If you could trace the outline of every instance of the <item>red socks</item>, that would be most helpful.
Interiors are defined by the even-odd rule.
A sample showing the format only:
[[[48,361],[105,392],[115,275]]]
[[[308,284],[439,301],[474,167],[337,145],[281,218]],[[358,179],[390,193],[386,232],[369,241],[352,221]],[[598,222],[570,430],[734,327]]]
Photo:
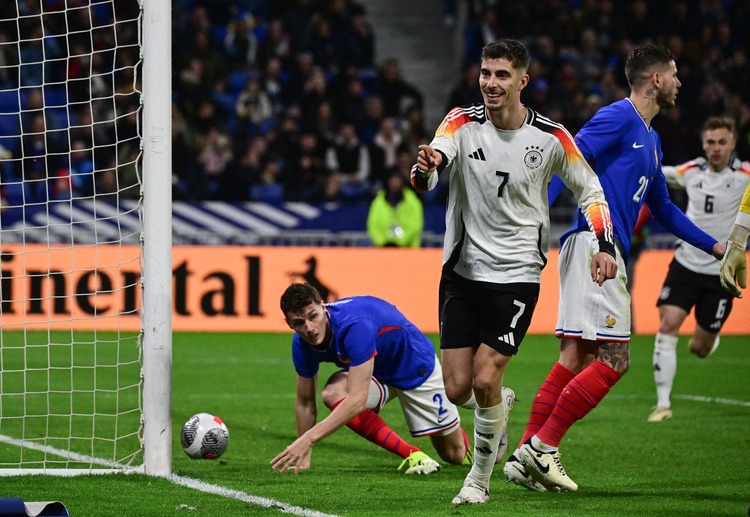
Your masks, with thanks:
[[[600,360],[596,360],[571,380],[560,394],[556,405],[546,422],[536,434],[539,439],[545,444],[552,447],[558,447],[562,438],[569,428],[577,421],[585,417],[590,411],[594,409],[621,377],[615,370]]]
[[[365,438],[375,444],[406,459],[412,452],[421,450],[419,448],[408,443],[392,430],[379,415],[370,409],[366,409],[348,422],[347,426],[359,435]],[[333,410],[345,399],[342,399],[332,405],[331,410]]]
[[[519,445],[524,443],[528,439],[539,431],[539,430],[545,423],[557,404],[559,394],[575,375],[574,373],[566,368],[557,361],[540,387],[533,401],[528,423]]]

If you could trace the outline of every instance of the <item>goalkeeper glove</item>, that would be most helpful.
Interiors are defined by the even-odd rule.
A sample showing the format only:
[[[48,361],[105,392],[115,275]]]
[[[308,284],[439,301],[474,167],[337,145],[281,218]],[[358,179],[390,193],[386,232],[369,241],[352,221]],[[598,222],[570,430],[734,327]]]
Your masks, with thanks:
[[[745,246],[750,230],[736,224],[735,223],[729,236],[725,254],[721,261],[720,270],[720,280],[723,288],[736,297],[741,298],[742,294],[740,288],[746,288],[746,267]]]

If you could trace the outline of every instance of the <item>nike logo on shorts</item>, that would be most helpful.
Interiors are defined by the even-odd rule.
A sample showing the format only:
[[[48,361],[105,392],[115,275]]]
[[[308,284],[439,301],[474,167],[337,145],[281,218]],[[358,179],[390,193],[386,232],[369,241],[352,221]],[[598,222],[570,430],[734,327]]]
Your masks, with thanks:
[[[632,146],[634,148],[632,149],[637,149],[641,148],[646,144],[637,144],[637,142],[634,142]]]

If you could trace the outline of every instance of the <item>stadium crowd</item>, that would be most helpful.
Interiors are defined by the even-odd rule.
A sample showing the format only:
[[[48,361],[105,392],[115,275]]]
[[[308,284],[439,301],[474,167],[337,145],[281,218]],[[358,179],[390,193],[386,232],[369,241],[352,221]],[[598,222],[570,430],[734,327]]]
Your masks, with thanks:
[[[397,57],[375,55],[376,32],[363,5],[351,0],[223,1],[177,0],[174,40],[175,143],[176,196],[184,199],[344,201],[370,201],[393,170],[407,172],[417,144],[431,140],[434,128],[424,127],[423,91],[403,79]],[[740,28],[750,22],[750,10],[744,2],[712,0],[691,2],[670,0],[664,2],[593,0],[513,3],[484,0],[467,2],[464,26],[445,29],[465,31],[465,73],[456,70],[457,82],[450,100],[455,105],[480,99],[476,64],[482,45],[503,36],[522,39],[533,52],[530,87],[523,102],[555,118],[575,133],[598,108],[628,95],[628,86],[622,73],[624,58],[635,44],[648,40],[669,46],[676,54],[683,86],[676,109],[667,110],[654,124],[662,137],[666,163],[680,163],[699,153],[696,134],[707,116],[729,112],[738,119],[740,156],[750,154],[750,66],[747,55],[750,39]],[[422,201],[444,202],[444,192],[438,191]]]
[[[425,127],[424,90],[402,78],[402,63],[394,56],[375,56],[377,32],[364,5],[351,0],[173,0],[173,142],[174,198],[183,200],[338,201],[368,203],[395,170],[407,175],[418,144],[431,141],[434,129]],[[737,120],[739,133],[738,156],[750,156],[750,36],[740,28],[750,25],[749,4],[735,0],[667,0],[663,2],[595,0],[516,2],[473,0],[463,4],[463,24],[436,11],[436,29],[464,32],[464,71],[456,70],[456,84],[445,107],[481,100],[477,82],[479,51],[484,44],[501,37],[521,38],[532,53],[531,82],[522,102],[577,131],[599,107],[626,96],[629,88],[622,73],[624,58],[635,45],[647,40],[668,46],[676,55],[682,84],[677,105],[653,122],[662,137],[665,163],[680,163],[700,153],[697,132],[709,115],[732,114]],[[68,100],[75,101],[76,92],[99,88],[96,78],[116,75],[114,88],[125,89],[138,52],[133,46],[107,54],[96,52],[98,32],[89,38],[86,17],[90,9],[80,9],[80,16],[53,15],[65,6],[85,6],[86,1],[52,1],[40,3],[32,0],[4,4],[0,37],[0,86],[3,90],[45,84],[67,84]],[[56,137],[54,120],[46,120],[46,141],[34,142],[32,127],[42,127],[29,102],[42,102],[29,91],[22,101],[28,110],[23,122],[28,141],[23,149],[47,149],[46,157],[62,156],[78,147],[80,158],[49,167],[37,152],[36,163],[24,154],[24,178],[67,167],[109,172],[108,179],[75,172],[80,193],[103,192],[114,168],[97,162],[114,159],[114,153],[90,149],[108,149],[115,131],[129,143],[124,153],[137,150],[129,137],[137,130],[134,117],[114,117],[117,122],[71,135],[63,131]],[[71,107],[65,116],[75,117],[80,128],[107,108],[94,102]],[[444,202],[445,189],[421,196],[424,203]],[[13,40],[20,33],[45,37],[17,44]],[[135,32],[117,30],[118,41],[132,42]],[[92,18],[113,16],[107,9],[91,7]],[[44,67],[35,64],[42,56],[58,58]],[[66,28],[81,29],[77,36],[61,38]],[[20,62],[19,73],[8,73]]]

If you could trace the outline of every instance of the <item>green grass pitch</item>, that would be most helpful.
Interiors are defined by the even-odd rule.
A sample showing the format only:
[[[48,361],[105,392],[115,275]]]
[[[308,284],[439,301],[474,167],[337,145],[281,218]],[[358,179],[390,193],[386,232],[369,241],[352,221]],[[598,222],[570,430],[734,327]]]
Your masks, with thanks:
[[[505,483],[500,467],[495,470],[488,504],[469,507],[454,507],[449,503],[460,487],[468,468],[448,465],[435,475],[411,478],[396,471],[400,460],[344,428],[314,447],[312,469],[297,475],[272,471],[267,462],[295,438],[294,405],[295,373],[290,360],[290,334],[178,333],[173,338],[173,431],[174,473],[248,495],[244,500],[206,493],[158,479],[137,475],[80,476],[73,478],[34,476],[0,478],[0,497],[22,497],[27,501],[63,501],[73,517],[282,515],[280,509],[255,504],[261,497],[314,512],[352,517],[391,516],[677,516],[714,516],[745,515],[750,501],[750,337],[725,335],[717,352],[703,361],[687,353],[687,337],[681,339],[678,351],[678,370],[673,393],[673,420],[657,424],[645,422],[655,398],[651,364],[653,336],[633,337],[631,370],[594,411],[570,430],[560,447],[564,466],[580,487],[577,493],[533,493]],[[551,336],[528,336],[508,368],[505,383],[515,389],[519,400],[510,418],[511,447],[520,438],[535,391],[557,357],[557,341]],[[220,461],[190,460],[179,447],[179,430],[190,415],[204,411],[221,415],[230,430],[230,447]],[[397,400],[384,407],[383,416],[398,433],[408,437]],[[435,454],[427,438],[411,440],[429,454]],[[463,424],[471,432],[471,413],[462,410]],[[321,370],[320,386],[332,371],[332,367]],[[0,444],[0,455],[8,453],[10,445]],[[328,411],[319,401],[319,419]]]

